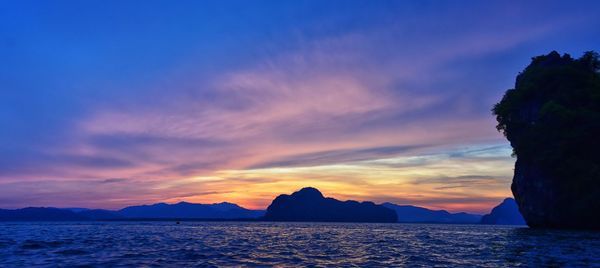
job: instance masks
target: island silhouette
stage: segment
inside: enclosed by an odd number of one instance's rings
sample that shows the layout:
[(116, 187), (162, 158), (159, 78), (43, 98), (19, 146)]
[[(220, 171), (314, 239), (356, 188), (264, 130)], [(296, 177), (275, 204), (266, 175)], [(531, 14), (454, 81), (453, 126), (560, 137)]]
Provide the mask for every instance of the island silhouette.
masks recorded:
[(372, 202), (359, 202), (351, 200), (347, 201), (340, 201), (333, 198), (325, 198), (320, 191), (315, 188), (307, 187), (289, 195), (285, 194), (280, 195), (272, 201), (271, 205), (267, 209), (266, 214), (262, 219), (270, 221), (293, 221), (316, 222), (397, 222), (397, 215), (395, 211), (381, 205), (377, 205)]
[(409, 205), (399, 205), (387, 202), (379, 205), (372, 202), (340, 201), (333, 198), (326, 198), (318, 189), (311, 187), (306, 187), (290, 195), (284, 194), (275, 198), (266, 210), (253, 210), (244, 208), (236, 204), (226, 202), (210, 204), (198, 204), (183, 202), (172, 204), (160, 203), (149, 205), (131, 206), (118, 210), (91, 209), (85, 208), (69, 208), (33, 207), (18, 209), (0, 209), (0, 221), (124, 221), (147, 220), (164, 220), (183, 221), (198, 220), (225, 221), (229, 220), (270, 221), (338, 222), (378, 222), (462, 224), (522, 224), (511, 220), (517, 215), (521, 216), (516, 206), (503, 206), (507, 199), (501, 204), (500, 214), (497, 207), (491, 212), (495, 221), (482, 221), (481, 215), (462, 212), (454, 214), (444, 210), (433, 210), (421, 207)]
[(484, 224), (511, 225), (525, 225), (526, 223), (523, 217), (519, 212), (516, 202), (513, 198), (506, 198), (502, 203), (492, 209), (491, 213), (484, 215), (481, 219), (481, 223)]

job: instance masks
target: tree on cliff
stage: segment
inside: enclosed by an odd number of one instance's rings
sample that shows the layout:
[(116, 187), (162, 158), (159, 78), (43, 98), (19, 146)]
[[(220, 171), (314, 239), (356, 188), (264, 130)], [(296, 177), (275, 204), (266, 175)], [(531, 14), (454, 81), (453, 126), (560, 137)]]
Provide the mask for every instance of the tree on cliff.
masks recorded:
[(561, 55), (554, 51), (549, 54), (533, 58), (531, 63), (516, 79), (515, 88), (507, 91), (501, 101), (494, 106), (493, 112), (498, 122), (497, 129), (502, 132), (510, 142), (517, 160), (512, 190), (521, 212), (531, 227), (600, 228), (600, 144), (600, 63), (597, 52), (586, 52), (580, 59), (574, 59), (567, 54)]

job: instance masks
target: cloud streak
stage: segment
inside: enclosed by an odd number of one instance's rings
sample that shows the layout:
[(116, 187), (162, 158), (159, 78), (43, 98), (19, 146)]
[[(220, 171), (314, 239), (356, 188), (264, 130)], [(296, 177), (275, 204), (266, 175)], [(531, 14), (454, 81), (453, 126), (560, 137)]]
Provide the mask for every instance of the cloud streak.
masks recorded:
[[(274, 14), (248, 7), (238, 10), (246, 16), (213, 16), (215, 30), (205, 29), (211, 15), (191, 17), (186, 11), (164, 7), (154, 28), (133, 25), (117, 15), (119, 34), (94, 19), (101, 15), (83, 7), (90, 20), (65, 22), (75, 28), (56, 29), (56, 17), (35, 17), (48, 29), (24, 28), (21, 34), (7, 33), (20, 45), (9, 59), (15, 59), (10, 78), (1, 76), (10, 90), (0, 92), (0, 123), (12, 126), (9, 133), (0, 135), (0, 180), (3, 203), (12, 206), (43, 204), (70, 206), (86, 205), (112, 208), (129, 204), (181, 200), (204, 202), (229, 201), (263, 209), (275, 195), (309, 185), (316, 186), (340, 198), (411, 203), (440, 208), (480, 211), (510, 194), (508, 186), (513, 160), (502, 136), (496, 132), (489, 108), (511, 84), (516, 73), (533, 53), (542, 53), (535, 44), (546, 43), (561, 46), (552, 36), (563, 35), (594, 41), (584, 34), (569, 30), (590, 24), (584, 9), (560, 13), (536, 5), (496, 3), (458, 7), (399, 3), (387, 5), (371, 4), (367, 13), (353, 2), (346, 4), (343, 12), (323, 6), (318, 10), (276, 6)], [(75, 45), (70, 38), (80, 23), (97, 28), (99, 32)], [(36, 67), (25, 55), (46, 55)], [(47, 41), (48, 47), (34, 40), (16, 38), (20, 35)], [(64, 47), (61, 56), (44, 52)], [(177, 25), (180, 33), (157, 25)], [(208, 7), (190, 6), (189, 10), (212, 10)], [(545, 15), (532, 20), (529, 16), (539, 11)], [(129, 14), (147, 22), (148, 17), (135, 13)], [(288, 12), (304, 12), (303, 20)], [(31, 198), (19, 198), (24, 192), (32, 192)], [(84, 195), (98, 200), (84, 203)]]

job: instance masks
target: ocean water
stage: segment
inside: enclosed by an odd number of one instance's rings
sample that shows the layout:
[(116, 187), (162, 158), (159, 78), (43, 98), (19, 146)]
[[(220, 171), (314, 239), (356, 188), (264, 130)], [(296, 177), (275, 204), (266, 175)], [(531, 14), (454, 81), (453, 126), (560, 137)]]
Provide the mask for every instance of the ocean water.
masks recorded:
[(268, 266), (291, 267), (303, 266), (322, 267), (390, 267), (394, 266), (427, 267), (483, 267), (600, 266), (600, 232), (535, 230), (522, 227), (463, 225), (319, 223), (214, 222), (183, 222), (178, 225), (173, 222), (95, 222), (65, 223), (0, 223), (0, 267), (175, 267)]

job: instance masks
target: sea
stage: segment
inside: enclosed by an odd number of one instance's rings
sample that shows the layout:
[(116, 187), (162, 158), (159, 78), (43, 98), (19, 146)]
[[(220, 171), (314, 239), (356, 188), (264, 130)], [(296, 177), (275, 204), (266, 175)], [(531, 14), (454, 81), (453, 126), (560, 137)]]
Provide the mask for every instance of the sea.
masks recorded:
[(225, 222), (183, 222), (164, 221), (160, 222), (8, 222), (0, 223), (0, 267), (269, 267), (273, 266), (280, 267), (600, 267), (600, 232), (578, 231), (536, 230), (518, 226), (415, 224), (315, 223)]

